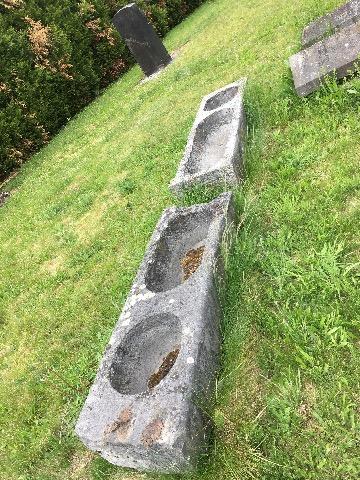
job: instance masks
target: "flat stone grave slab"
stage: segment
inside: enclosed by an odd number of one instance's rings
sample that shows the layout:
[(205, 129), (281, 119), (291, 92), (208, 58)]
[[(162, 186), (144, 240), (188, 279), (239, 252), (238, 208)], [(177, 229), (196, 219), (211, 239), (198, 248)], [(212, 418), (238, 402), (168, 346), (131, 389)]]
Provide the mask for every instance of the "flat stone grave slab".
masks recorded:
[(135, 3), (131, 3), (120, 9), (113, 18), (113, 23), (123, 38), (126, 44), (130, 50), (146, 76), (150, 76), (170, 63), (172, 59), (152, 26), (147, 20), (143, 12), (139, 9)]
[(360, 0), (352, 0), (333, 11), (317, 19), (308, 25), (304, 30), (302, 36), (302, 44), (303, 48), (306, 48), (321, 40), (327, 36), (329, 36), (335, 33), (342, 28), (352, 25), (360, 20)]
[(199, 456), (205, 452), (211, 427), (208, 414), (203, 407), (211, 403), (218, 368), (220, 339), (219, 335), (220, 309), (215, 280), (222, 272), (220, 248), (225, 229), (233, 220), (232, 193), (224, 193), (210, 203), (184, 208), (170, 208), (165, 210), (155, 230), (121, 315), (106, 349), (95, 380), (77, 422), (76, 433), (88, 448), (98, 452), (111, 463), (144, 471), (175, 473), (190, 471), (196, 466)]
[(204, 97), (202, 101), (189, 136), (185, 152), (177, 173), (169, 187), (174, 194), (181, 195), (183, 191), (196, 184), (206, 184), (217, 185), (225, 183), (229, 185), (237, 185), (241, 180), (243, 169), (242, 160), (246, 134), (246, 119), (243, 100), (246, 81), (246, 77)]
[(345, 77), (356, 71), (359, 63), (360, 45), (360, 22), (343, 29), (330, 37), (290, 57), (289, 61), (293, 76), (295, 88), (299, 96), (306, 96), (319, 88), (326, 76), (333, 75), (338, 79)]

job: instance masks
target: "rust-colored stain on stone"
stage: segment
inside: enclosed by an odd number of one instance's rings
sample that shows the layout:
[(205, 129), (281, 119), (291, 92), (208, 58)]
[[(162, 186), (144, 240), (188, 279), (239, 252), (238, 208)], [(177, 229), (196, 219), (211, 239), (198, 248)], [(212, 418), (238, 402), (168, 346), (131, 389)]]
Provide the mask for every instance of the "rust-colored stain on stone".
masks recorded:
[(125, 440), (128, 435), (132, 420), (133, 416), (132, 410), (130, 408), (126, 408), (120, 412), (118, 419), (108, 426), (104, 435), (108, 435), (116, 431), (117, 438), (121, 441)]
[(142, 434), (141, 439), (142, 444), (146, 447), (151, 447), (160, 438), (164, 425), (163, 421), (160, 419), (156, 419), (146, 426)]
[(189, 250), (181, 261), (181, 265), (183, 272), (184, 281), (188, 279), (199, 267), (201, 263), (205, 247), (206, 246), (201, 246), (197, 248)]
[(159, 369), (151, 375), (148, 381), (148, 389), (152, 389), (159, 384), (162, 379), (167, 375), (175, 363), (179, 353), (180, 349), (181, 348), (177, 347), (172, 351), (168, 355), (164, 357), (161, 365)]

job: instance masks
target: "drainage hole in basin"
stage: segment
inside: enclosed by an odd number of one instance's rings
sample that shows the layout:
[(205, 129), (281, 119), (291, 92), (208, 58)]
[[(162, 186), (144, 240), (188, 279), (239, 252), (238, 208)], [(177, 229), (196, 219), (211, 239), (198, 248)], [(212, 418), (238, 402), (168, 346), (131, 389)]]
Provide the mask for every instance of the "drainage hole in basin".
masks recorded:
[(181, 265), (183, 272), (183, 281), (185, 281), (198, 269), (201, 264), (202, 259), (205, 247), (204, 245), (197, 248), (189, 250), (181, 260)]
[(180, 349), (177, 345), (174, 350), (169, 353), (164, 357), (161, 365), (158, 370), (149, 377), (148, 383), (148, 387), (150, 390), (157, 386), (161, 381), (169, 372), (174, 365), (179, 354)]

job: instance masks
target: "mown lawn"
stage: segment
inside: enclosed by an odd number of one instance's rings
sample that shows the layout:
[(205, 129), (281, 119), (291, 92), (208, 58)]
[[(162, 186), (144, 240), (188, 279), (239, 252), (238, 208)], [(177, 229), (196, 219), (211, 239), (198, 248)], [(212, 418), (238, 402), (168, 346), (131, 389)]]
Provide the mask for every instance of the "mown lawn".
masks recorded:
[[(249, 122), (249, 138), (246, 156), (246, 182), (236, 193), (240, 225), (233, 248), (227, 254), (228, 289), (224, 292), (223, 356), (214, 414), (216, 427), (211, 455), (192, 479), (319, 479), (358, 479), (360, 475), (359, 437), (360, 391), (359, 329), (360, 317), (360, 238), (360, 80), (354, 79), (339, 86), (331, 84), (305, 100), (296, 97), (286, 59), (300, 48), (301, 29), (317, 15), (342, 3), (334, 0), (214, 0), (206, 3), (166, 38), (166, 45), (179, 56), (156, 80), (140, 85), (142, 74), (136, 66), (76, 118), (7, 185), (14, 193), (0, 212), (1, 446), (0, 477), (8, 480), (93, 479), (159, 479), (164, 477), (132, 473), (112, 466), (83, 447), (73, 433), (73, 427), (153, 229), (163, 209), (174, 202), (166, 188), (175, 173), (202, 95), (246, 75), (249, 79), (246, 102)], [(199, 202), (209, 195), (199, 191), (192, 197)]]

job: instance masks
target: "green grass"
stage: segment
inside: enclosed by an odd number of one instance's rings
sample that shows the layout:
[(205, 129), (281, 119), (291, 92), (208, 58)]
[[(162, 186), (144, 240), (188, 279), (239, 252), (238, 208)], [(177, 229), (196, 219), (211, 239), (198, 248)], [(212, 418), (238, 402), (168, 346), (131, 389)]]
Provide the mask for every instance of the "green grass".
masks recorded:
[[(218, 383), (214, 417), (216, 427), (211, 455), (192, 479), (334, 479), (358, 479), (360, 470), (359, 443), (360, 362), (359, 358), (360, 166), (360, 82), (357, 78), (338, 86), (331, 83), (304, 101), (295, 96), (286, 59), (299, 49), (302, 28), (316, 16), (340, 4), (334, 0), (300, 0), (216, 0), (207, 2), (165, 39), (169, 50), (180, 50), (176, 61), (154, 81), (140, 85), (141, 73), (136, 66), (70, 123), (44, 150), (30, 160), (8, 186), (14, 194), (0, 211), (1, 433), (0, 477), (9, 480), (90, 479), (94, 480), (161, 479), (155, 475), (142, 475), (116, 468), (88, 451), (79, 443), (72, 430), (154, 226), (164, 208), (173, 203), (166, 187), (174, 175), (183, 152), (187, 136), (202, 96), (245, 75), (249, 78), (246, 102), (249, 124), (249, 138), (246, 156), (246, 182), (236, 191), (240, 226), (232, 248), (226, 251), (227, 289), (223, 291), (224, 310), (222, 371)], [(190, 200), (201, 201), (207, 194), (197, 191)]]

